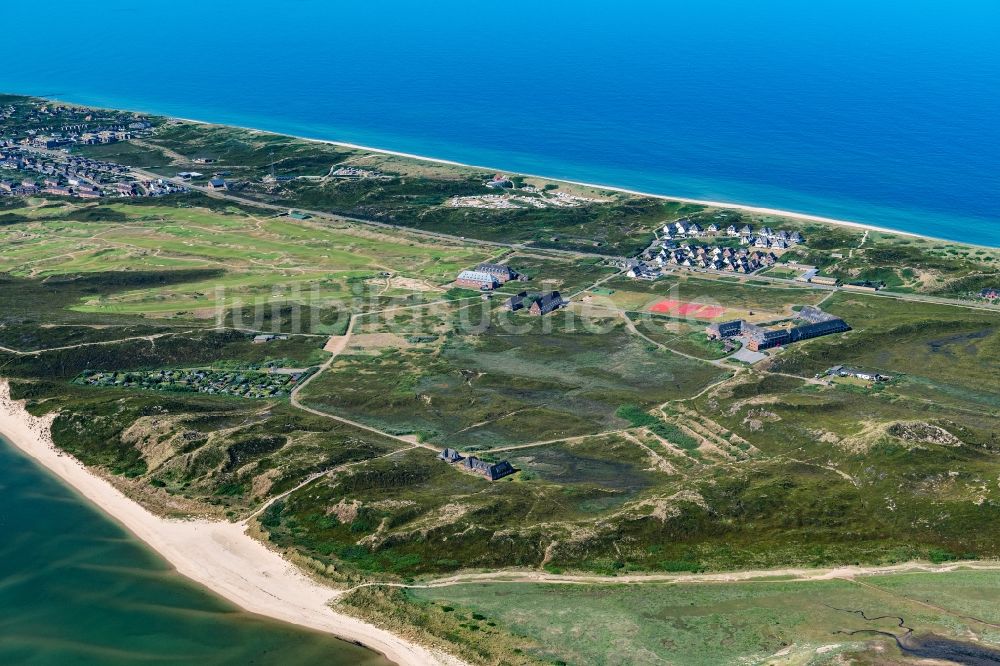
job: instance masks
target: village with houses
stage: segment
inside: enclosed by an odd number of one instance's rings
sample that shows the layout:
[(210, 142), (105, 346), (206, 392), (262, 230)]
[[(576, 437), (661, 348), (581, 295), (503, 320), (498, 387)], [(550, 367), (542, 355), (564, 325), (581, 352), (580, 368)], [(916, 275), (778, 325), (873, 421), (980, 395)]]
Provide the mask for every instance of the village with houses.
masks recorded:
[(98, 387), (132, 388), (149, 390), (191, 392), (255, 399), (278, 398), (287, 397), (290, 391), (309, 371), (300, 369), (290, 370), (277, 369), (219, 370), (206, 368), (118, 372), (85, 371), (73, 382), (77, 384)]
[(79, 146), (90, 146), (131, 141), (149, 135), (154, 128), (152, 121), (143, 115), (54, 104), (15, 106), (9, 105), (0, 112), (0, 119), (3, 123), (0, 136), (0, 196), (26, 196), (49, 195), (84, 199), (154, 197), (187, 190), (164, 179), (136, 178), (129, 167), (114, 162), (73, 154), (70, 149)]
[(658, 233), (658, 237), (640, 257), (631, 261), (628, 270), (628, 277), (643, 280), (654, 280), (661, 276), (665, 268), (674, 267), (743, 274), (752, 274), (774, 265), (783, 251), (806, 241), (799, 231), (774, 230), (766, 226), (757, 230), (747, 223), (739, 227), (731, 224), (724, 228), (714, 222), (704, 228), (696, 222), (683, 218), (664, 224)]
[(83, 199), (153, 197), (186, 191), (186, 188), (174, 184), (164, 179), (150, 179), (134, 178), (128, 168), (115, 163), (29, 147), (0, 147), (0, 173), (17, 174), (21, 178), (0, 178), (0, 196), (34, 196), (41, 195), (63, 196)]

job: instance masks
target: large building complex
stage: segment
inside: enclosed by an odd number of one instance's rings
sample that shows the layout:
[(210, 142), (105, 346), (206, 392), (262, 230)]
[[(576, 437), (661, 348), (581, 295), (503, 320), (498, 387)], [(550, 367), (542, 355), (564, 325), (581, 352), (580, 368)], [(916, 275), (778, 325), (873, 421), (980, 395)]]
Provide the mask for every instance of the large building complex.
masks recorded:
[(475, 267), (474, 271), (488, 274), (494, 276), (499, 283), (503, 284), (518, 277), (518, 273), (505, 264), (487, 263), (481, 263)]
[(494, 289), (499, 283), (496, 277), (489, 273), (478, 271), (465, 270), (460, 273), (455, 282), (456, 286), (473, 289), (490, 290)]
[(721, 339), (743, 335), (747, 349), (754, 351), (772, 348), (808, 339), (850, 330), (850, 326), (842, 319), (811, 306), (804, 306), (796, 318), (802, 323), (786, 328), (766, 328), (741, 320), (736, 320), (708, 325), (706, 333), (710, 339)]

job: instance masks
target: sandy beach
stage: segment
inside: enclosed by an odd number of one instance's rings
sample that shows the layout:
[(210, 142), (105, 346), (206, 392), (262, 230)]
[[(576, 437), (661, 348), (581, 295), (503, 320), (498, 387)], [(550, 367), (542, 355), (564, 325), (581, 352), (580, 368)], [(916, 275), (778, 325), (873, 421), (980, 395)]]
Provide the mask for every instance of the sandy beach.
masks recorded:
[[(183, 117), (174, 117), (170, 119), (214, 127), (231, 127), (264, 134), (287, 136), (304, 141), (412, 159), (431, 163), (498, 172), (606, 191), (653, 198), (662, 200), (732, 209), (764, 215), (772, 215), (804, 221), (854, 228), (948, 243), (958, 242), (916, 233), (854, 221), (832, 218), (811, 214), (732, 202), (716, 201), (690, 198), (647, 192), (614, 186), (566, 179), (550, 176), (506, 170), (496, 167), (473, 164), (345, 142), (295, 135), (288, 135), (252, 127), (225, 124)], [(961, 243), (965, 245), (992, 248), (968, 243)]]
[(0, 379), (0, 434), (134, 534), (171, 564), (177, 572), (202, 585), (248, 612), (329, 633), (377, 651), (401, 666), (435, 665), (462, 666), (460, 660), (425, 648), (355, 618), (334, 612), (328, 604), (339, 592), (306, 576), (292, 564), (245, 533), (244, 526), (227, 522), (170, 520), (155, 515), (127, 497), (107, 481), (91, 473), (75, 458), (56, 449), (52, 443), (49, 428), (53, 417), (37, 418), (28, 413), (20, 402), (11, 400), (8, 383)]
[[(498, 167), (473, 164), (352, 143), (270, 131), (248, 126), (226, 124), (186, 117), (162, 116), (174, 120), (216, 127), (232, 127), (258, 133), (292, 137), (304, 141), (318, 143), (423, 161), (431, 163), (484, 170), (494, 172), (504, 172), (516, 175), (600, 190), (654, 198), (664, 200), (738, 210), (757, 214), (779, 216), (804, 221), (848, 227), (948, 243), (958, 242), (926, 235), (855, 221), (832, 218), (806, 213), (725, 201), (704, 200), (636, 190), (609, 185), (572, 180), (544, 175), (506, 170)], [(73, 105), (78, 103), (67, 100), (51, 99), (61, 103)], [(965, 245), (995, 249), (991, 246), (961, 243)], [(150, 115), (161, 115), (149, 111)]]

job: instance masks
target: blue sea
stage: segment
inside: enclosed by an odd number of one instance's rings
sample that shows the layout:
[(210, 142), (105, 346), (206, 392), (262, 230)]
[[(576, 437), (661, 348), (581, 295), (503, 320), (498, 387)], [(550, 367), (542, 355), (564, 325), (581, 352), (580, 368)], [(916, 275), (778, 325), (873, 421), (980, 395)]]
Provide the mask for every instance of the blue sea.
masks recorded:
[(1, 90), (256, 127), (495, 167), (673, 195), (759, 205), (869, 223), (944, 238), (1000, 246), (1000, 47), (1000, 4), (993, 0), (813, 0), (714, 0), (493, 2), (351, 2), (324, 0), (141, 3), (106, 0), (96, 4), (55, 0), (43, 4), (5, 3)]
[(245, 613), (181, 577), (166, 562), (0, 437), (0, 535), (0, 664), (40, 666), (134, 666), (138, 664), (168, 664), (174, 666), (291, 666), (314, 664), (329, 666), (391, 666), (390, 662), (375, 653), (327, 635)]

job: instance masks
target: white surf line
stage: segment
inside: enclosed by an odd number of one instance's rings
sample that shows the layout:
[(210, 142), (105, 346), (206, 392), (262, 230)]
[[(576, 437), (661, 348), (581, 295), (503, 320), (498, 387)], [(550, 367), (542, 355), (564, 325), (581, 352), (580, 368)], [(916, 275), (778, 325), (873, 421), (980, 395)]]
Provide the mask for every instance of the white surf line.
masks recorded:
[[(513, 175), (534, 178), (595, 189), (705, 206), (734, 209), (743, 211), (868, 230), (941, 242), (996, 250), (995, 246), (973, 244), (859, 222), (762, 206), (757, 206), (735, 202), (717, 201), (668, 195), (603, 184), (515, 171), (509, 171)], [(177, 120), (205, 126), (240, 129), (258, 133), (289, 137), (309, 142), (318, 143), (400, 157), (433, 163), (489, 171), (508, 171), (497, 167), (465, 163), (457, 161), (345, 142), (285, 133), (241, 125), (209, 121), (179, 116), (169, 116), (154, 111), (130, 110), (172, 120)], [(117, 108), (78, 104), (70, 101), (24, 95), (24, 97), (60, 102), (70, 105), (109, 110), (122, 110)]]

